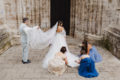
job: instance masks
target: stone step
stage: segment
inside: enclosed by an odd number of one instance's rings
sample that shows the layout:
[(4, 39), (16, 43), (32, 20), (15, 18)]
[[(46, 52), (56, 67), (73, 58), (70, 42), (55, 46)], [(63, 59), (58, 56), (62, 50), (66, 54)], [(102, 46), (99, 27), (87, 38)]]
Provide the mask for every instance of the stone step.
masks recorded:
[(11, 44), (14, 45), (19, 45), (20, 43), (20, 35), (15, 35), (12, 37)]

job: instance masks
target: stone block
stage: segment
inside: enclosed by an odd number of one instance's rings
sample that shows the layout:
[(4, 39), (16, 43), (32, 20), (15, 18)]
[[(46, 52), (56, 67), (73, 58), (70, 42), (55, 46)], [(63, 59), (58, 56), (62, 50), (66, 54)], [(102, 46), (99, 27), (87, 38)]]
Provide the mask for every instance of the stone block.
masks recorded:
[(10, 36), (9, 38), (10, 35), (9, 34), (4, 27), (1, 27), (0, 30), (0, 55), (2, 53), (10, 47), (11, 47)]
[(116, 56), (116, 57), (120, 59), (120, 30), (118, 26), (116, 27), (115, 25), (114, 27), (110, 27), (106, 29), (105, 29), (104, 33), (104, 37), (102, 41), (101, 42), (103, 43), (101, 43), (103, 47), (104, 47), (111, 52), (112, 52), (112, 54)]

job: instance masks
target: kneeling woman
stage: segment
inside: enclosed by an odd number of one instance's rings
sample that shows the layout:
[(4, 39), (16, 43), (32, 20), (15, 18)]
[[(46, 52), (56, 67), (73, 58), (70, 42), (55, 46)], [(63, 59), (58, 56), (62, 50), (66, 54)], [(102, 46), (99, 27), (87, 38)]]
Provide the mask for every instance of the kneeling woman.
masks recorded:
[[(96, 46), (93, 46), (86, 41), (88, 40), (85, 40), (83, 41), (81, 47), (82, 45), (82, 48), (85, 48), (86, 53), (92, 58), (94, 62), (101, 62), (102, 61), (102, 57), (99, 53), (95, 47)], [(82, 50), (83, 49), (81, 49), (81, 50)]]
[(78, 71), (79, 75), (87, 78), (97, 77), (99, 75), (96, 69), (95, 68), (95, 63), (94, 62), (90, 57), (85, 51), (83, 48), (81, 51), (81, 56), (79, 60), (75, 61), (76, 62), (81, 65), (79, 66)]
[(66, 65), (68, 64), (67, 59), (65, 54), (66, 50), (66, 47), (62, 47), (60, 51), (61, 52), (56, 53), (55, 57), (51, 60), (48, 62), (48, 71), (58, 76), (58, 75), (62, 75), (66, 69), (67, 66)]

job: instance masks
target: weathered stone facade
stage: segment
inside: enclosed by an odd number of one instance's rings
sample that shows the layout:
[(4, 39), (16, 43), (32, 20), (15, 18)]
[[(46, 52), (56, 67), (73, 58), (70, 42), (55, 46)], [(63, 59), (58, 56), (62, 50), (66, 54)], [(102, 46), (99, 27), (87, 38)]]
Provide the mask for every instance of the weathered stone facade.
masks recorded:
[[(120, 24), (120, 0), (71, 0), (70, 13), (70, 35), (75, 37), (76, 38), (81, 39), (83, 40), (85, 35), (87, 35), (89, 39), (90, 40), (94, 42), (95, 40), (97, 41), (101, 41), (102, 37), (103, 39), (104, 29), (105, 29), (110, 26), (115, 25), (119, 26)], [(0, 31), (5, 28), (8, 33), (5, 34), (9, 34), (10, 35), (5, 37), (8, 38), (10, 37), (11, 38), (7, 40), (11, 42), (10, 43), (11, 45), (18, 44), (19, 40), (19, 26), (22, 21), (22, 18), (25, 17), (29, 17), (29, 18), (31, 21), (31, 26), (39, 25), (42, 28), (50, 28), (50, 22), (51, 24), (50, 17), (50, 1), (52, 0), (0, 0)], [(4, 41), (1, 36), (2, 44)], [(114, 39), (115, 38), (118, 40), (117, 36), (112, 38)], [(4, 34), (4, 33), (0, 32), (1, 35)], [(109, 34), (107, 31), (106, 32), (109, 36)]]
[(4, 4), (3, 0), (0, 0), (0, 7), (1, 5), (0, 10), (0, 54), (11, 46), (10, 41), (10, 39), (9, 34), (5, 28), (4, 23), (5, 25), (5, 17)]
[(42, 27), (50, 27), (50, 0), (3, 0), (4, 2), (5, 12), (6, 24), (12, 28), (17, 29), (16, 31), (18, 31), (18, 28), (22, 21), (23, 16), (24, 17), (28, 17), (31, 21), (31, 25), (33, 26), (36, 25), (40, 25)]
[[(120, 26), (120, 0), (71, 0), (71, 32), (70, 30), (71, 34), (72, 35), (76, 38), (83, 40), (86, 36), (90, 42), (100, 45), (102, 41), (103, 46), (113, 53), (116, 57), (120, 58)], [(112, 27), (112, 28), (110, 27), (111, 25)]]
[(118, 26), (114, 26), (116, 25), (112, 26), (111, 28), (111, 26), (105, 29), (104, 34), (104, 36), (102, 40), (101, 39), (102, 46), (106, 48), (108, 50), (112, 52), (113, 54), (114, 55), (120, 59), (120, 27)]
[[(29, 17), (29, 18), (31, 21), (31, 25), (29, 26), (33, 26), (38, 25), (42, 28), (49, 28), (50, 26), (50, 0), (0, 0), (0, 40), (1, 40), (0, 43), (0, 51), (1, 53), (4, 49), (6, 45), (7, 47), (10, 45), (7, 46), (9, 40), (9, 44), (12, 45), (19, 44), (20, 42), (19, 36), (20, 38), (19, 33), (19, 26), (22, 22), (22, 18), (25, 17)], [(1, 32), (1, 30), (2, 32), (4, 28), (5, 29), (4, 32), (6, 29), (6, 33)], [(6, 36), (6, 34), (9, 34), (9, 36)], [(7, 41), (3, 40), (6, 39), (7, 39)]]
[(71, 7), (72, 5), (71, 10), (71, 34), (78, 38), (82, 39), (85, 32), (87, 34), (92, 37), (91, 38), (95, 37), (96, 39), (101, 37), (102, 38), (103, 33), (104, 29), (110, 25), (120, 25), (120, 0), (71, 0)]
[(9, 33), (3, 28), (0, 28), (0, 54), (4, 51), (8, 49), (11, 45)]
[[(71, 35), (75, 35), (77, 37), (81, 37), (80, 33), (81, 34), (85, 32), (85, 33), (89, 33), (90, 35), (101, 36), (104, 29), (105, 28), (109, 26), (107, 25), (120, 24), (120, 1), (118, 0), (71, 0), (71, 4), (70, 26), (70, 31)], [(3, 2), (1, 3), (0, 4), (3, 6), (1, 10), (2, 11), (4, 12), (4, 16), (5, 24), (6, 24), (11, 28), (16, 30), (12, 31), (16, 33), (18, 32), (18, 28), (21, 22), (23, 17), (29, 17), (31, 21), (32, 26), (36, 25), (40, 25), (43, 29), (43, 27), (46, 28), (50, 27), (50, 0), (0, 0)]]

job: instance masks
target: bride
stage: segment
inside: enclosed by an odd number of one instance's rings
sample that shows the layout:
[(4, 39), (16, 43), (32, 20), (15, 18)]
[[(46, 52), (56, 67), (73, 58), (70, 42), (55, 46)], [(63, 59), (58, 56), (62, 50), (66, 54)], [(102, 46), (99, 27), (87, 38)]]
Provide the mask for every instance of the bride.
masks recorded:
[(66, 33), (63, 27), (63, 23), (60, 21), (58, 21), (53, 27), (53, 28), (45, 32), (43, 32), (40, 28), (39, 30), (35, 28), (31, 29), (32, 28), (26, 28), (25, 31), (26, 33), (28, 38), (28, 42), (30, 46), (30, 48), (35, 49), (44, 49), (50, 45), (51, 45), (50, 48), (43, 61), (43, 68), (47, 68), (48, 66), (48, 62), (52, 59), (53, 59), (56, 53), (60, 52), (61, 47), (64, 46), (65, 46), (67, 50), (66, 55), (68, 62), (68, 66), (73, 67), (75, 67), (80, 66), (74, 61), (76, 60), (80, 59), (79, 58), (73, 54), (71, 53), (70, 52), (68, 48), (68, 46), (66, 40)]
[(79, 66), (79, 65), (75, 63), (75, 59), (76, 60), (79, 58), (71, 53), (70, 52), (68, 48), (68, 46), (66, 42), (66, 33), (63, 27), (63, 24), (60, 20), (57, 25), (57, 28), (55, 36), (51, 41), (52, 41), (51, 44), (50, 48), (48, 52), (43, 61), (43, 68), (47, 68), (48, 67), (48, 63), (50, 60), (54, 58), (55, 54), (60, 51), (61, 47), (64, 46), (68, 49), (67, 50), (66, 54), (68, 62), (68, 66), (73, 67)]

